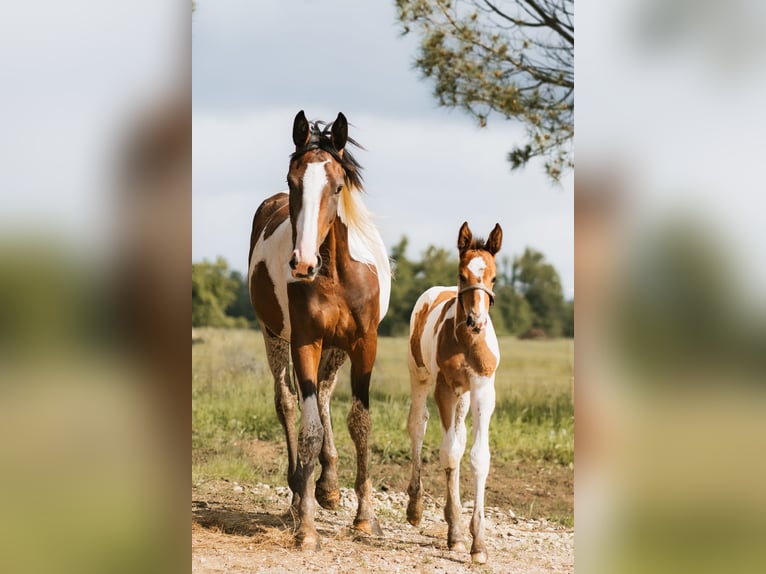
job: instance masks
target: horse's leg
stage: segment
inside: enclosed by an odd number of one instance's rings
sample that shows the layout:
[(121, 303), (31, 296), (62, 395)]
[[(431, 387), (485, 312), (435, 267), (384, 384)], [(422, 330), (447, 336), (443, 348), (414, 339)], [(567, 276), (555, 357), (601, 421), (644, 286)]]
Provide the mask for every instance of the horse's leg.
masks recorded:
[(442, 426), (442, 441), (440, 449), (440, 460), (445, 472), (447, 485), (447, 498), (445, 506), (444, 515), (448, 525), (448, 549), (458, 552), (465, 552), (464, 536), (461, 524), (461, 506), (459, 488), (459, 478), (460, 462), (465, 450), (466, 440), (465, 418), (470, 404), (470, 397), (466, 392), (458, 397), (440, 374), (437, 378), (435, 393), (435, 399), (439, 409)]
[(427, 398), (430, 386), (429, 380), (421, 381), (417, 375), (417, 368), (410, 364), (411, 402), (408, 419), (408, 432), (411, 440), (412, 460), (411, 478), (408, 488), (409, 501), (407, 509), (407, 519), (410, 524), (417, 526), (421, 520), (423, 505), (423, 489), (421, 477), (422, 461), (422, 446), (429, 416), (427, 405)]
[(300, 524), (296, 533), (296, 544), (304, 549), (320, 549), (319, 537), (314, 525), (315, 506), (313, 477), (315, 463), (323, 442), (323, 429), (318, 406), (317, 372), (321, 355), (321, 341), (305, 344), (293, 344), (291, 349), (296, 377), (301, 389), (302, 403), (301, 425), (298, 440), (298, 461), (296, 473), (296, 486), (300, 495), (299, 514)]
[(277, 417), (283, 428), (286, 437), (288, 456), (288, 483), (293, 492), (291, 510), (297, 511), (300, 500), (295, 481), (295, 473), (297, 466), (297, 436), (295, 423), (296, 417), (296, 399), (295, 392), (290, 385), (288, 369), (289, 365), (289, 343), (270, 332), (262, 323), (261, 328), (264, 338), (268, 363), (275, 381), (275, 404)]
[(319, 412), (324, 431), (324, 436), (319, 458), (322, 468), (320, 477), (316, 484), (315, 495), (318, 502), (322, 507), (331, 510), (336, 508), (340, 500), (340, 492), (337, 474), (337, 463), (338, 455), (334, 442), (331, 415), (331, 399), (337, 380), (337, 372), (346, 360), (346, 353), (338, 349), (329, 349), (322, 352), (319, 370)]
[(471, 464), (475, 479), (475, 503), (470, 528), (473, 539), (471, 555), (474, 562), (482, 564), (487, 563), (487, 552), (484, 540), (484, 497), (486, 480), (490, 465), (489, 432), (489, 422), (495, 406), (494, 376), (480, 379), (472, 383), (471, 396), (474, 440), (470, 455)]
[(369, 387), (372, 369), (375, 360), (377, 343), (377, 333), (373, 331), (364, 342), (355, 346), (350, 354), (351, 364), (352, 405), (347, 420), (348, 428), (356, 449), (357, 469), (355, 487), (358, 503), (357, 513), (353, 523), (355, 528), (369, 534), (382, 535), (382, 531), (375, 516), (372, 505), (371, 494), (372, 488), (368, 473), (369, 449), (369, 439), (371, 427), (371, 419), (369, 409)]

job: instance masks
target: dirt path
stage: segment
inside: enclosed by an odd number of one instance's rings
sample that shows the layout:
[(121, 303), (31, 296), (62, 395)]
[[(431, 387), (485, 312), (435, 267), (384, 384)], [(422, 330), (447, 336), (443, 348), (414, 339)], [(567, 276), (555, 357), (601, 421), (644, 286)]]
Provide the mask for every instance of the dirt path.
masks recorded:
[[(327, 511), (318, 506), (316, 522), (322, 541), (322, 551), (305, 554), (292, 548), (293, 519), (283, 514), (289, 506), (289, 490), (285, 487), (273, 487), (263, 484), (249, 485), (210, 480), (195, 486), (192, 492), (192, 572), (197, 574), (255, 572), (271, 573), (294, 572), (413, 572), (570, 573), (574, 571), (574, 531), (544, 520), (526, 520), (517, 518), (506, 508), (486, 508), (486, 541), (490, 555), (488, 565), (472, 566), (469, 553), (455, 554), (446, 549), (446, 524), (442, 516), (443, 500), (426, 498), (423, 519), (419, 527), (412, 527), (405, 520), (407, 494), (397, 491), (375, 492), (375, 509), (384, 534), (381, 538), (361, 535), (349, 528), (354, 516), (356, 501), (353, 490), (342, 489), (341, 504), (337, 511)], [(464, 500), (463, 520), (469, 549), (468, 525), (473, 501)]]

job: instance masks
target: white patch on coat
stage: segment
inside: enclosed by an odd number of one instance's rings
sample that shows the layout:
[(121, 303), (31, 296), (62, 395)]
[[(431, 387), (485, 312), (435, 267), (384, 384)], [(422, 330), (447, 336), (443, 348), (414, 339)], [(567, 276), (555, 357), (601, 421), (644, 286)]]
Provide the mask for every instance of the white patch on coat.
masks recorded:
[[(438, 370), (436, 363), (436, 346), (442, 325), (436, 325), (444, 305), (450, 302), (449, 298), (435, 307), (430, 309), (425, 324), (420, 341), (420, 347), (425, 367), (418, 367), (415, 363), (410, 345), (408, 345), (409, 363), (411, 371), (416, 374), (420, 380), (426, 381), (430, 379), (430, 384), (434, 384), (436, 374)], [(448, 287), (438, 286), (427, 289), (417, 300), (410, 318), (410, 333), (414, 333), (414, 325), (417, 314), (426, 304), (430, 307), (441, 294), (446, 292), (457, 293), (457, 287)], [(445, 315), (444, 320), (455, 317), (455, 307), (454, 303)]]
[(292, 233), (289, 217), (279, 225), (268, 239), (264, 239), (265, 227), (254, 248), (250, 262), (248, 276), (248, 281), (251, 281), (255, 268), (260, 262), (264, 262), (269, 275), (274, 285), (274, 290), (283, 318), (283, 327), (281, 332), (276, 334), (285, 339), (289, 340), (291, 331), (290, 326), (287, 290), (287, 283), (297, 281), (292, 276), (288, 263), (292, 250)]

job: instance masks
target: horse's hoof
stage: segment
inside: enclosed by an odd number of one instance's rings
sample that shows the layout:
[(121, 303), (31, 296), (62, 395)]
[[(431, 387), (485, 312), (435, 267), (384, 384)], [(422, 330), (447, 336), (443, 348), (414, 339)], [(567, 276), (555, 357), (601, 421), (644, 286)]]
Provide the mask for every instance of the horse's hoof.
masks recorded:
[(472, 552), (471, 556), (473, 563), (480, 564), (486, 564), (488, 560), (487, 552), (483, 550), (482, 551)]
[(464, 553), (468, 550), (467, 549), (463, 541), (457, 541), (448, 544), (449, 548), (449, 550), (455, 552), (460, 553)]
[(420, 522), (422, 514), (422, 499), (416, 499), (410, 498), (407, 509), (407, 519), (410, 524), (417, 527)]
[(377, 520), (374, 516), (371, 520), (361, 519), (355, 519), (353, 524), (353, 528), (369, 535), (383, 536), (383, 532), (379, 525)]
[(334, 510), (339, 506), (340, 500), (340, 489), (326, 490), (317, 486), (315, 493), (315, 498), (322, 508), (329, 510)]
[(316, 532), (304, 533), (299, 532), (296, 536), (296, 547), (297, 547), (304, 551), (319, 551), (321, 547), (319, 536)]

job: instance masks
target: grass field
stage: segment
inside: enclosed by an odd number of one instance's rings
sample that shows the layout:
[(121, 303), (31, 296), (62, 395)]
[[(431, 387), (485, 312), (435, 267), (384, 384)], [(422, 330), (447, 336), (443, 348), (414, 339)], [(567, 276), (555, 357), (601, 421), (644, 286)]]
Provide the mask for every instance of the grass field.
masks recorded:
[[(525, 517), (544, 517), (570, 526), (573, 521), (574, 410), (573, 405), (573, 340), (522, 341), (509, 337), (500, 339), (501, 361), (496, 377), (497, 405), (490, 426), (492, 466), (487, 485), (487, 504), (508, 506)], [(261, 333), (249, 330), (198, 329), (195, 333), (199, 343), (193, 345), (192, 416), (193, 482), (219, 478), (242, 482), (264, 482), (276, 485), (286, 484), (286, 458), (283, 433), (274, 412), (273, 381), (266, 363)], [(377, 363), (372, 377), (371, 410), (373, 419), (371, 473), (375, 487), (406, 489), (409, 474), (410, 446), (406, 426), (409, 402), (406, 338), (383, 338), (379, 340)], [(354, 485), (354, 450), (344, 422), (350, 406), (348, 362), (341, 371), (332, 406), (332, 414), (342, 487)], [(426, 489), (436, 497), (444, 494), (444, 477), (438, 461), (440, 427), (434, 403), (429, 401), (431, 416), (423, 449)], [(461, 482), (465, 500), (470, 500), (471, 476), (467, 453), (463, 460)], [(469, 414), (468, 425), (470, 450), (471, 431)]]

